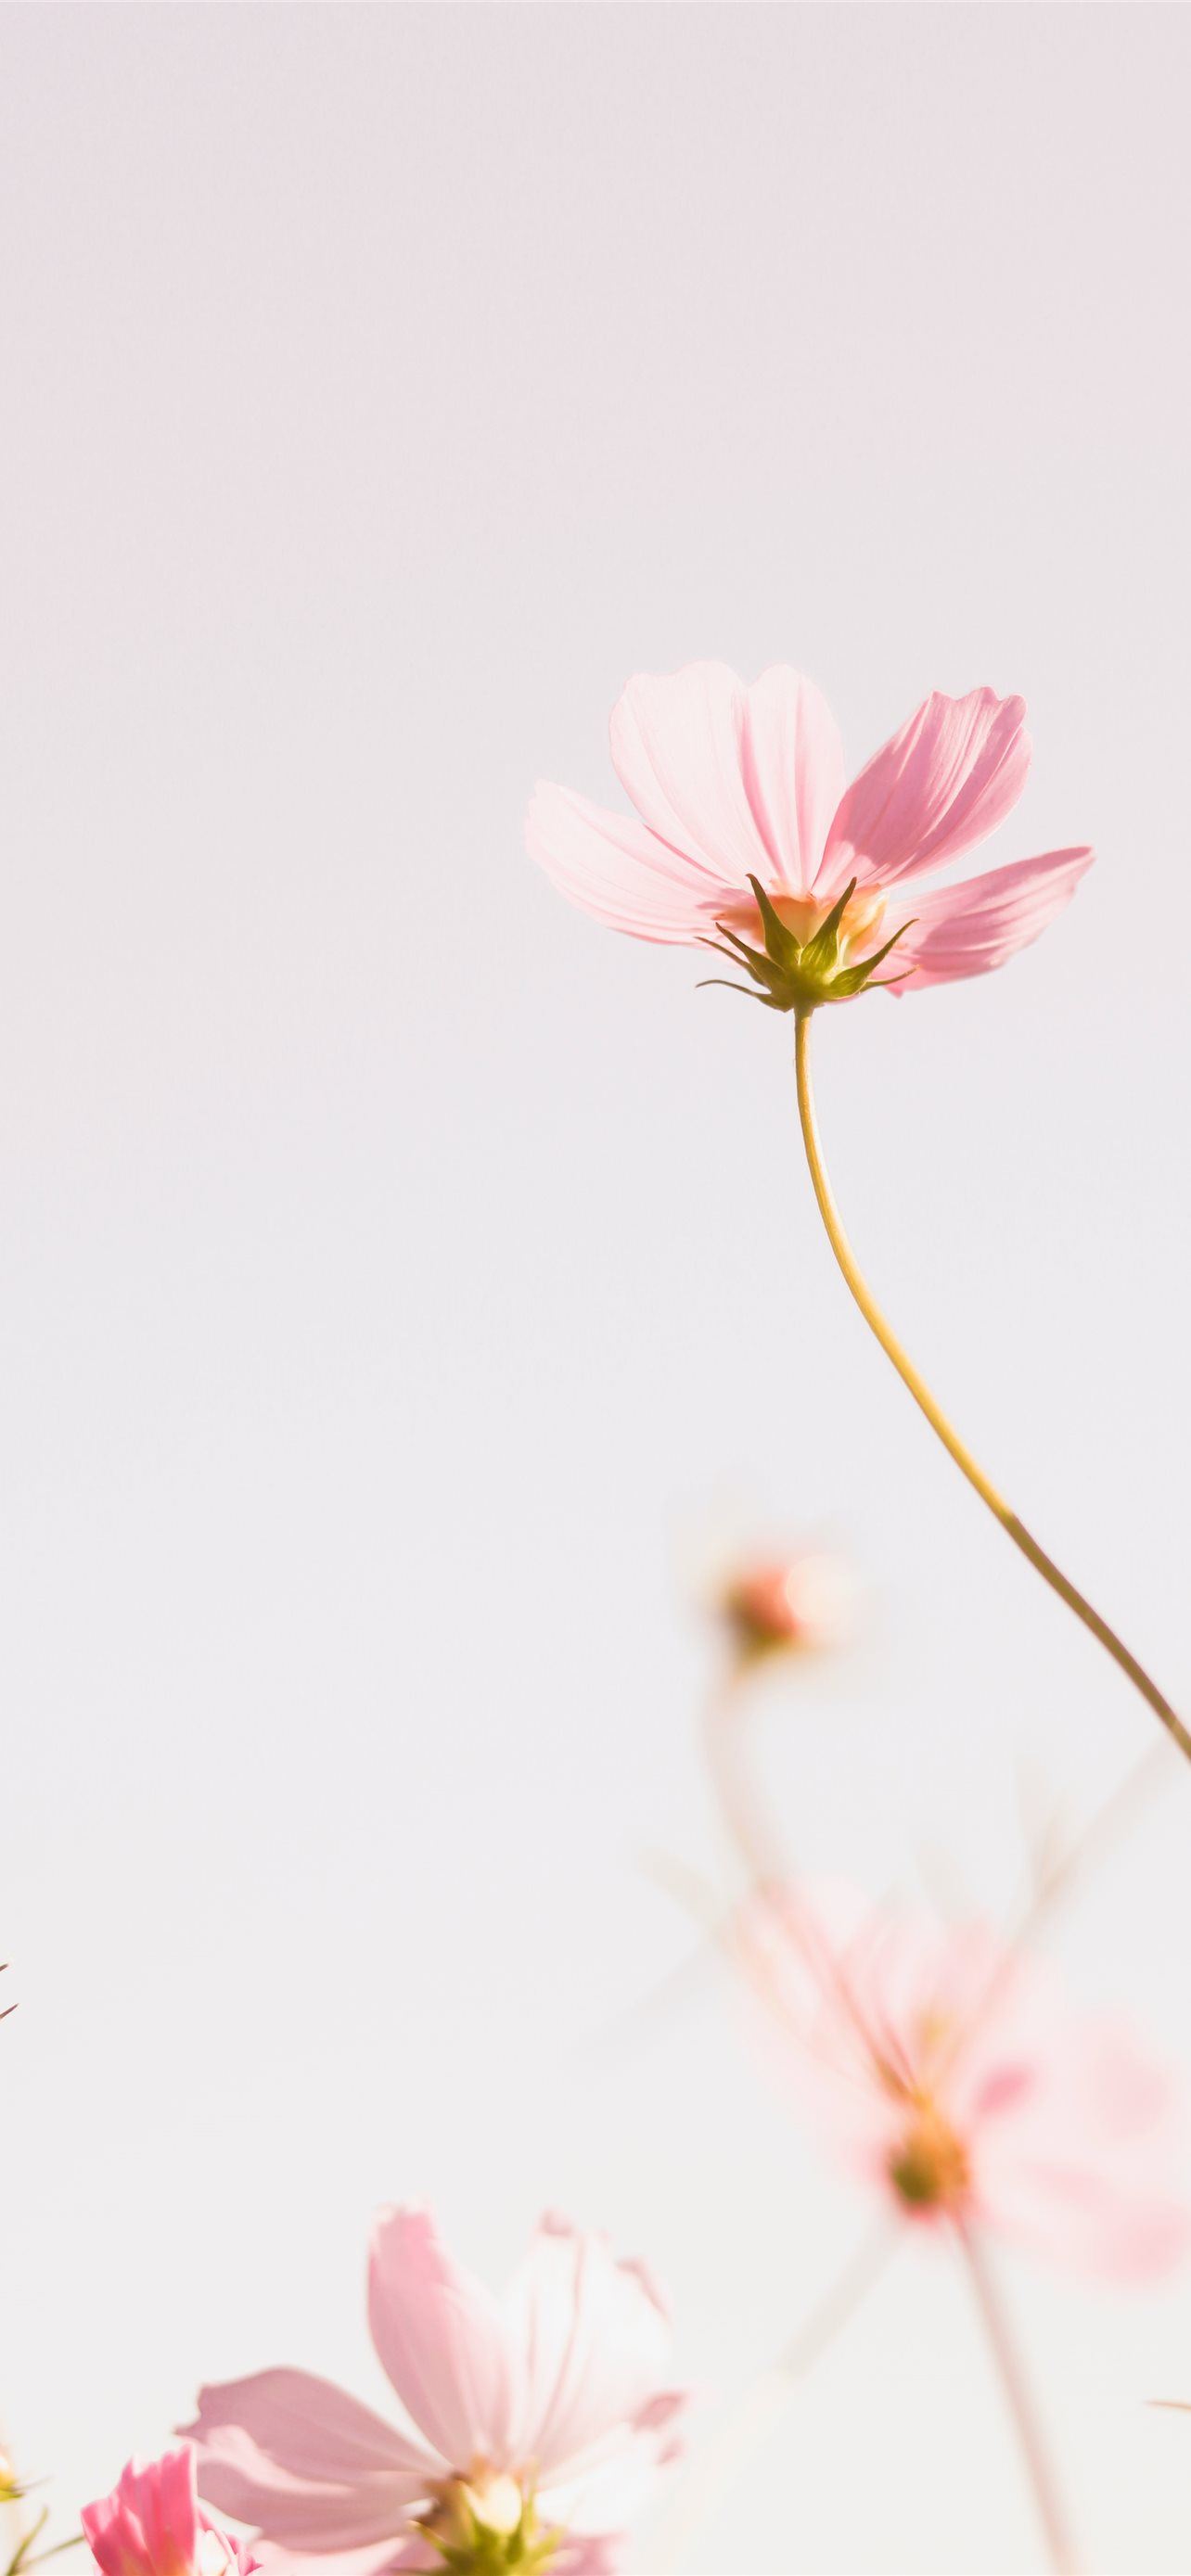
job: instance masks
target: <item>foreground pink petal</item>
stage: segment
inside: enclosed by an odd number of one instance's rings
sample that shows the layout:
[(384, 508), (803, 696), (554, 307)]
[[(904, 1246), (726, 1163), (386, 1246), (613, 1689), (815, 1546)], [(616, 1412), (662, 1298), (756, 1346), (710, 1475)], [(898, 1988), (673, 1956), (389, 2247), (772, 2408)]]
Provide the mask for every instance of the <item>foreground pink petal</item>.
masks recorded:
[(1191, 2243), (1191, 2213), (1177, 2184), (1183, 2127), (1173, 2087), (1126, 2033), (1071, 2009), (1039, 1966), (978, 1922), (946, 1927), (922, 1908), (868, 1908), (852, 1890), (770, 1891), (743, 1910), (737, 1926), (737, 1956), (784, 2039), (783, 2062), (804, 2104), (842, 2161), (912, 2224), (980, 2223), (1092, 2276), (1136, 2280), (1169, 2268)]
[(177, 2449), (144, 2468), (130, 2460), (111, 2494), (84, 2507), (80, 2520), (93, 2557), (104, 2576), (249, 2576), (255, 2562), (249, 2553), (200, 2515), (197, 2507), (194, 2456), (189, 2449)]
[(202, 2391), (190, 2434), (198, 2450), (200, 2491), (257, 2528), (265, 2560), (334, 2562), (341, 2576), (380, 2576), (380, 2568), (429, 2568), (474, 2548), (486, 2568), (527, 2565), (548, 2545), (551, 2576), (612, 2576), (626, 2519), (676, 2448), (674, 2422), (685, 2400), (664, 2382), (669, 2335), (662, 2303), (639, 2265), (617, 2261), (602, 2241), (548, 2218), (503, 2306), (453, 2262), (426, 2210), (399, 2207), (381, 2213), (374, 2230), (369, 2271), (369, 2312), (378, 2351), (407, 2419), (395, 2429), (329, 2384), (298, 2371), (276, 2370)]
[(508, 2454), (517, 2410), (517, 2388), (497, 2306), (483, 2286), (454, 2262), (443, 2245), (430, 2212), (420, 2208), (391, 2208), (380, 2213), (373, 2227), (369, 2267), (369, 2323), (376, 2350), (396, 2392), (410, 2416), (442, 2458), (452, 2462), (478, 2451), (495, 2458)]
[(512, 2343), (523, 2355), (524, 2410), (521, 2435), (528, 2451), (548, 2467), (550, 2485), (568, 2479), (615, 2428), (617, 2451), (624, 2453), (623, 2429), (647, 2431), (652, 2452), (671, 2339), (668, 2314), (652, 2282), (640, 2264), (618, 2260), (601, 2238), (582, 2234), (560, 2217), (545, 2217), (527, 2259), (511, 2288), (507, 2309)]
[(526, 821), (528, 850), (569, 898), (609, 927), (651, 942), (689, 944), (712, 922), (725, 893), (719, 881), (681, 861), (634, 819), (604, 810), (566, 789), (542, 785), (536, 790)]
[(386, 2540), (438, 2471), (438, 2458), (427, 2445), (405, 2437), (331, 2383), (299, 2370), (273, 2369), (239, 2381), (202, 2389), (195, 2421), (183, 2429), (199, 2448), (202, 2461), (202, 2493), (223, 2511), (300, 2550), (350, 2551)]
[(1035, 939), (1067, 904), (1095, 855), (1088, 846), (1051, 852), (931, 891), (889, 911), (888, 925), (893, 928), (900, 912), (910, 922), (890, 961), (898, 980), (891, 987), (898, 995), (931, 983), (961, 979), (991, 971)]
[(665, 677), (639, 675), (629, 683), (611, 716), (611, 757), (637, 814), (616, 814), (560, 787), (538, 786), (527, 819), (527, 848), (564, 894), (607, 926), (648, 941), (686, 945), (714, 939), (722, 926), (755, 945), (764, 927), (750, 880), (756, 880), (795, 941), (807, 944), (854, 879), (857, 887), (839, 928), (836, 967), (845, 978), (839, 999), (860, 988), (860, 971), (918, 908), (922, 930), (906, 934), (885, 975), (911, 961), (902, 992), (990, 970), (1035, 936), (1068, 897), (1092, 853), (1070, 849), (933, 895), (917, 908), (895, 894), (902, 881), (963, 854), (994, 829), (1021, 795), (1031, 758), (1023, 700), (980, 688), (954, 699), (934, 692), (846, 788), (839, 733), (814, 684), (784, 665), (771, 669), (749, 688), (723, 664), (704, 662)]
[(883, 885), (956, 857), (989, 834), (1020, 798), (1031, 759), (1022, 698), (999, 699), (986, 687), (957, 699), (934, 692), (891, 740), (878, 751), (847, 790), (832, 823), (824, 859), (823, 882), (835, 893), (853, 874)]

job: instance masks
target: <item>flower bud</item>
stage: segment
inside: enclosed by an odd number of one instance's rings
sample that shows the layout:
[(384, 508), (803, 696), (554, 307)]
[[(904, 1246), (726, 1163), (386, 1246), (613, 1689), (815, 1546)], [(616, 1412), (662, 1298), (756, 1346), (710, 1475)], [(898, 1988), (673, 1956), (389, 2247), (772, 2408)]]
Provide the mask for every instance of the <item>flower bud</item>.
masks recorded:
[(723, 1584), (719, 1606), (731, 1638), (738, 1667), (743, 1669), (776, 1655), (822, 1650), (840, 1640), (852, 1589), (844, 1562), (826, 1553), (807, 1550), (782, 1557), (763, 1557), (741, 1564)]

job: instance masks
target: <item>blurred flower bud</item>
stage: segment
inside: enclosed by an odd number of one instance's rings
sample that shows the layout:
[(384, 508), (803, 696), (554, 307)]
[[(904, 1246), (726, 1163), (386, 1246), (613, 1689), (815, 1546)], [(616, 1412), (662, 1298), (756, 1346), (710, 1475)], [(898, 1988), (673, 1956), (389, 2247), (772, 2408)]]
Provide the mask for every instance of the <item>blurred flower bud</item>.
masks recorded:
[(848, 1626), (854, 1588), (849, 1568), (842, 1559), (820, 1551), (805, 1550), (780, 1557), (759, 1557), (736, 1566), (723, 1584), (718, 1605), (730, 1636), (737, 1664), (742, 1670), (774, 1655), (823, 1650), (841, 1642)]

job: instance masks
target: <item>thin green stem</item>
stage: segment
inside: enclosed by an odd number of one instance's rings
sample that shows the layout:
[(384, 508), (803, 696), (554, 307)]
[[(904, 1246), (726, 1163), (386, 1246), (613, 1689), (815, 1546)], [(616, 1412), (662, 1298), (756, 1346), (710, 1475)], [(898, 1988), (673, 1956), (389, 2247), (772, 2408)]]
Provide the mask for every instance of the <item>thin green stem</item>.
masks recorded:
[(1096, 1639), (1132, 1683), (1186, 1757), (1191, 1761), (1191, 1733), (1131, 1651), (1047, 1554), (998, 1491), (955, 1430), (887, 1322), (865, 1282), (844, 1229), (824, 1165), (815, 1112), (809, 1061), (810, 1014), (797, 1017), (795, 1056), (798, 1104), (802, 1135), (816, 1201), (834, 1256), (857, 1306), (909, 1392), (956, 1465), (1026, 1559)]

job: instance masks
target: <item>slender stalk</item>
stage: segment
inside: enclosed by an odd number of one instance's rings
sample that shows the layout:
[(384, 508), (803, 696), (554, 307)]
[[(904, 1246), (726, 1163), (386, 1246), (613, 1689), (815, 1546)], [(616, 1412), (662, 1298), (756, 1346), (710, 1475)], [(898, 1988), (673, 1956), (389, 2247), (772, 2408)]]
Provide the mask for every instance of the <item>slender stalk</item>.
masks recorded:
[(976, 2232), (961, 2222), (956, 2227), (980, 2315), (1018, 2438), (1027, 2475), (1045, 2533), (1052, 2566), (1058, 2576), (1075, 2576), (1078, 2564), (1029, 2385), (982, 2247)]
[(799, 1117), (814, 1193), (831, 1247), (849, 1290), (869, 1326), (909, 1392), (956, 1465), (1026, 1559), (1097, 1640), (1133, 1684), (1187, 1758), (1191, 1761), (1191, 1733), (1131, 1651), (1045, 1552), (998, 1491), (954, 1429), (879, 1309), (860, 1271), (842, 1223), (824, 1165), (815, 1112), (809, 1065), (809, 1013), (797, 1017), (795, 1058)]
[(778, 1838), (763, 1815), (742, 1740), (750, 1716), (747, 1689), (739, 1677), (732, 1673), (711, 1693), (704, 1721), (704, 1744), (710, 1779), (723, 1822), (753, 1888), (782, 1882), (790, 1874)]

